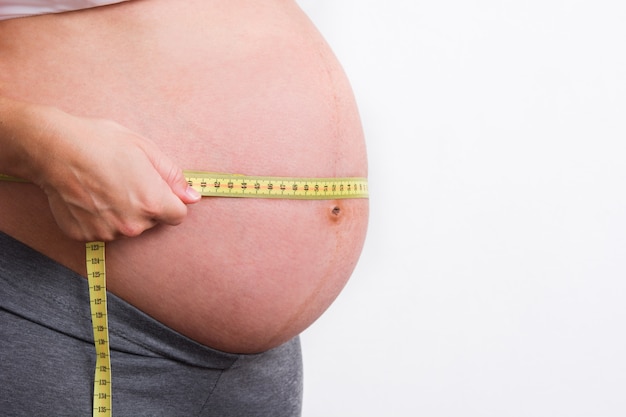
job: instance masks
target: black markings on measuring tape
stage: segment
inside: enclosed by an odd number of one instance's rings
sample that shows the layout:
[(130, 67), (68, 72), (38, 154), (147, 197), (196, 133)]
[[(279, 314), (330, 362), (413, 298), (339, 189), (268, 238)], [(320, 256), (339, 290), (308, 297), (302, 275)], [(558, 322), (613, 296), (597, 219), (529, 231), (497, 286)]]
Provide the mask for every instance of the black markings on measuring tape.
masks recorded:
[(313, 178), (246, 176), (231, 174), (219, 174), (197, 171), (185, 171), (185, 176), (189, 184), (204, 196), (227, 197), (277, 198), (284, 199), (333, 199), (368, 198), (366, 178)]
[(96, 358), (93, 399), (93, 416), (109, 417), (111, 413), (111, 376), (109, 348), (109, 339), (106, 304), (106, 283), (104, 242), (91, 242), (86, 245), (86, 266), (89, 285), (92, 323)]

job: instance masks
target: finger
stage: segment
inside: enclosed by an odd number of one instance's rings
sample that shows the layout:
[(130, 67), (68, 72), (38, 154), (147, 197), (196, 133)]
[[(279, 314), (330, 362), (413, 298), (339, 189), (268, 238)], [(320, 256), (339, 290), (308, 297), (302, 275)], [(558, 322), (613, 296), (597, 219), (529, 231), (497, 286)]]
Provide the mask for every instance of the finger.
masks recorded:
[(185, 178), (182, 170), (178, 167), (168, 158), (164, 155), (155, 151), (155, 154), (150, 155), (156, 170), (169, 186), (171, 190), (183, 203), (188, 204), (196, 203), (201, 199), (201, 195), (191, 187), (190, 187)]
[(173, 176), (170, 180), (166, 180), (172, 191), (180, 200), (186, 204), (192, 204), (197, 202), (201, 199), (201, 195), (188, 184), (185, 178), (182, 170), (175, 168)]
[(164, 193), (164, 198), (162, 208), (154, 217), (156, 221), (170, 225), (178, 225), (184, 220), (187, 214), (187, 207), (185, 203), (168, 189)]
[(144, 232), (156, 226), (159, 222), (156, 218), (151, 218), (145, 217), (132, 220), (130, 219), (124, 219), (123, 223), (117, 225), (117, 227), (113, 227), (108, 230), (109, 233), (113, 233), (113, 239), (124, 238), (129, 238), (136, 237), (140, 235)]

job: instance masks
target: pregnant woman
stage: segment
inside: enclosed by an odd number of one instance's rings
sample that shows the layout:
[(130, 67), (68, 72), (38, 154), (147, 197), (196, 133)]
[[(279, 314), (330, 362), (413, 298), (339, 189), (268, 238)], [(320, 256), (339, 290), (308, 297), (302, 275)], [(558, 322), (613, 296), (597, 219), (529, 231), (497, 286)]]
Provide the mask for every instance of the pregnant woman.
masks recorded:
[(94, 353), (86, 276), (84, 241), (107, 240), (107, 274), (114, 413), (119, 415), (286, 416), (300, 415), (302, 371), (298, 334), (318, 318), (338, 295), (354, 269), (365, 238), (368, 213), (367, 199), (324, 200), (202, 199), (186, 185), (182, 169), (270, 176), (309, 177), (364, 177), (368, 174), (365, 147), (357, 109), (347, 79), (327, 44), (295, 2), (290, 0), (112, 0), (0, 1), (0, 172), (25, 179), (30, 183), (0, 182), (0, 409), (8, 415), (90, 415), (92, 398)]

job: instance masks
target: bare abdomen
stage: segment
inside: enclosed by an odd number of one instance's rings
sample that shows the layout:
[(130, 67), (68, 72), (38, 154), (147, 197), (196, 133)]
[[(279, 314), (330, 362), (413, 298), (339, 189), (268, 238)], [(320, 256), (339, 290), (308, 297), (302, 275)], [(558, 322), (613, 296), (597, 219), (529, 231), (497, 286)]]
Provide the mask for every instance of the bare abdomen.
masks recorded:
[[(323, 40), (293, 3), (280, 1), (252, 2), (229, 1), (176, 3), (156, 0), (149, 2), (131, 2), (79, 13), (3, 22), (0, 26), (0, 94), (58, 107), (78, 115), (112, 119), (154, 141), (183, 168), (260, 175), (322, 177), (367, 176), (366, 155), (357, 110), (344, 74)], [(107, 244), (108, 289), (172, 328), (204, 344), (227, 351), (256, 352), (280, 344), (303, 330), (326, 309), (344, 286), (357, 261), (366, 234), (368, 200), (308, 201), (206, 198), (190, 208), (188, 218), (178, 227), (158, 227), (138, 237)], [(83, 255), (80, 244), (63, 239), (50, 216), (44, 195), (32, 186), (0, 183), (0, 197), (3, 213), (1, 229), (83, 274)], [(45, 39), (34, 39), (32, 33), (47, 32)]]

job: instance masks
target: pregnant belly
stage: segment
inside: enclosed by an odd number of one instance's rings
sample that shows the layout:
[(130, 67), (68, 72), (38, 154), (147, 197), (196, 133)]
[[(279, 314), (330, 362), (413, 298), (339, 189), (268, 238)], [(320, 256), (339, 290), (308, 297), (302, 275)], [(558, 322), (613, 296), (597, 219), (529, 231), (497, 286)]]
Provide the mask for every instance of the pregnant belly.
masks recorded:
[[(327, 45), (293, 2), (177, 2), (154, 0), (150, 2), (137, 1), (76, 13), (4, 22), (0, 29), (1, 94), (42, 104), (54, 105), (77, 115), (112, 119), (155, 141), (181, 168), (260, 175), (315, 177), (367, 176), (366, 156), (358, 114), (347, 80)], [(189, 208), (188, 218), (177, 227), (159, 226), (138, 237), (107, 244), (108, 289), (165, 324), (205, 345), (232, 352), (255, 352), (274, 347), (299, 333), (321, 315), (343, 288), (357, 262), (365, 236), (368, 212), (367, 200), (308, 201), (206, 198)], [(45, 196), (32, 185), (0, 184), (3, 215), (1, 229), (84, 275), (82, 245), (62, 237), (48, 210)], [(35, 46), (32, 33), (46, 33), (46, 38), (37, 37)]]

